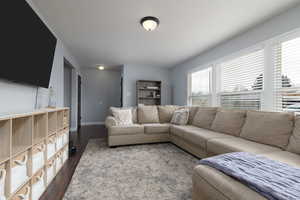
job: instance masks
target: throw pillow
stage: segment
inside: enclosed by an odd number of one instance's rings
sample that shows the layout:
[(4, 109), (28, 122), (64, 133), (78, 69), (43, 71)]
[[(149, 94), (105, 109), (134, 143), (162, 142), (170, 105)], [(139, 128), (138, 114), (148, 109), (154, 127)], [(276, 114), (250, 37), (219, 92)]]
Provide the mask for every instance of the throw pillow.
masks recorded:
[(124, 110), (130, 109), (132, 113), (132, 121), (134, 124), (138, 123), (137, 116), (137, 108), (135, 107), (121, 107), (123, 108), (119, 107), (110, 107), (110, 115), (114, 116), (113, 115), (113, 110), (121, 110), (119, 109)]
[(112, 113), (115, 119), (116, 119), (117, 125), (122, 126), (131, 125), (133, 124), (132, 117), (132, 110), (130, 109), (112, 109)]
[(180, 110), (176, 110), (173, 115), (171, 122), (172, 124), (181, 125), (186, 125), (188, 123), (189, 117), (189, 109), (178, 109)]

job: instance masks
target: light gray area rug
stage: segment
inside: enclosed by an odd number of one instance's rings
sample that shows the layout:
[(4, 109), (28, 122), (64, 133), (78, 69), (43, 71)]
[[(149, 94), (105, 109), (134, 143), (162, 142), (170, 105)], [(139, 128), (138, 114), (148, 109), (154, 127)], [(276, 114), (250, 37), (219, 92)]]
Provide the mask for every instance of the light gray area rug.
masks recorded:
[(109, 148), (104, 140), (90, 140), (77, 168), (63, 200), (190, 200), (192, 192), (192, 173), (193, 169), (197, 164), (198, 159), (188, 154), (172, 144), (167, 143), (161, 144), (141, 145), (129, 146), (114, 148)]

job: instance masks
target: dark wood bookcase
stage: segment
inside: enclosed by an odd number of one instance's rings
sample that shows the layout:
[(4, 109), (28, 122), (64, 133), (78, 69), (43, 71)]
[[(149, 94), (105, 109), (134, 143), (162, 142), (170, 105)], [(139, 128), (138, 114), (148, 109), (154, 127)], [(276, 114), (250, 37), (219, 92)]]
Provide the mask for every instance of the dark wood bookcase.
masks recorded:
[(136, 82), (137, 93), (136, 91), (137, 97), (137, 104), (140, 105), (161, 105), (161, 85), (162, 85), (161, 81), (142, 80), (140, 80)]

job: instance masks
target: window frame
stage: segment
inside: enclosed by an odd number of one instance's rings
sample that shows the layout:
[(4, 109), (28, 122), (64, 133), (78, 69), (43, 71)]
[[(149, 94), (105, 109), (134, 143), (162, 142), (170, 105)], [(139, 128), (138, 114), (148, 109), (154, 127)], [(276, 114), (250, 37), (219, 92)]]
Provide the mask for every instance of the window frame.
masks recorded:
[[(217, 90), (217, 98), (218, 106), (222, 107), (222, 96), (228, 96), (233, 95), (231, 96), (238, 95), (245, 95), (258, 94), (260, 99), (260, 110), (261, 110), (264, 104), (263, 95), (265, 88), (265, 78), (266, 58), (266, 52), (265, 45), (261, 44), (258, 44), (246, 49), (242, 50), (224, 58), (219, 60), (216, 65), (218, 75), (217, 82), (218, 87)], [(222, 91), (223, 84), (222, 69), (222, 64), (230, 61), (247, 55), (253, 53), (257, 51), (260, 51), (263, 50), (264, 56), (263, 61), (264, 59), (263, 74), (263, 80), (262, 89), (260, 90), (239, 91), (228, 92)]]
[[(283, 42), (284, 43), (298, 38), (300, 39), (300, 29), (298, 30), (297, 28), (297, 30), (290, 33), (288, 33), (282, 36), (278, 37), (277, 38), (272, 44), (272, 59), (273, 63), (272, 67), (273, 71), (273, 107), (273, 111), (282, 112), (293, 112), (298, 115), (300, 114), (300, 111), (288, 111), (283, 107), (279, 107), (279, 105), (278, 105), (280, 100), (278, 99), (280, 95), (280, 93), (288, 92), (296, 90), (300, 90), (300, 86), (284, 88), (282, 87), (278, 87), (278, 77), (278, 72), (277, 70), (278, 66), (276, 62), (277, 62), (277, 58), (276, 54), (277, 54), (276, 50), (280, 44), (281, 46)], [(283, 75), (281, 71), (280, 77)], [(283, 96), (285, 95), (281, 95), (281, 97)]]
[[(188, 72), (188, 76), (187, 78), (188, 84), (187, 101), (187, 105), (192, 106), (192, 98), (196, 98), (199, 97), (199, 98), (203, 97), (207, 97), (208, 99), (208, 105), (206, 106), (212, 106), (212, 100), (213, 82), (213, 65), (204, 65), (206, 66), (196, 68)], [(195, 73), (202, 71), (204, 71), (205, 70), (210, 70), (209, 75), (209, 93), (204, 95), (193, 96), (192, 93), (192, 74)]]
[[(264, 49), (264, 69), (263, 71), (264, 75), (264, 79), (263, 86), (262, 90), (255, 90), (250, 92), (260, 92), (261, 101), (260, 110), (267, 111), (278, 111), (276, 105), (276, 98), (275, 100), (276, 92), (276, 88), (274, 80), (275, 64), (275, 54), (274, 47), (280, 43), (284, 42), (300, 37), (300, 28), (298, 28), (293, 30), (273, 37), (250, 46), (224, 56), (217, 58), (218, 54), (214, 57), (218, 59), (213, 59), (205, 64), (201, 64), (201, 67), (192, 67), (190, 71), (188, 71), (187, 75), (187, 88), (186, 99), (187, 105), (191, 105), (190, 98), (191, 90), (190, 75), (191, 73), (211, 67), (212, 69), (211, 84), (210, 82), (211, 92), (210, 106), (221, 106), (220, 98), (220, 94), (227, 95), (231, 93), (225, 92), (221, 92), (221, 81), (222, 79), (220, 71), (220, 64), (227, 61), (246, 54), (256, 50)], [(249, 91), (243, 92), (237, 92), (240, 94), (244, 93), (245, 94), (249, 93)]]

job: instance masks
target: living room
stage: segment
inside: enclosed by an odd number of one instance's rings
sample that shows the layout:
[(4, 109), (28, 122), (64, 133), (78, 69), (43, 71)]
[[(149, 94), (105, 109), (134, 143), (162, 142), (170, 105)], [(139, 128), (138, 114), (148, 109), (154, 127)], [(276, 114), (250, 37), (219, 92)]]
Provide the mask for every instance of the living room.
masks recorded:
[(3, 19), (2, 39), (3, 53), (0, 74), (0, 200), (75, 200), (79, 199), (136, 200), (144, 199), (179, 200), (281, 200), (300, 199), (300, 92), (300, 0), (263, 0), (241, 1), (191, 0), (187, 1), (101, 0), (82, 1), (78, 0), (22, 0), (4, 3), (1, 14)]

